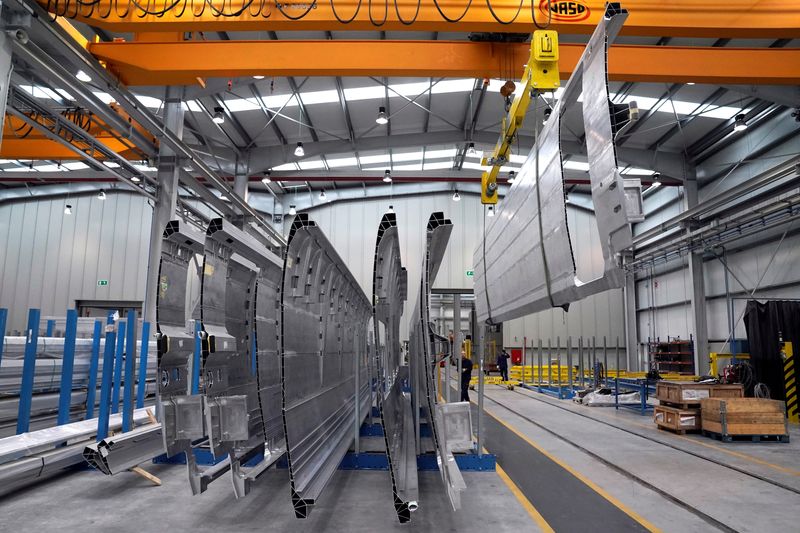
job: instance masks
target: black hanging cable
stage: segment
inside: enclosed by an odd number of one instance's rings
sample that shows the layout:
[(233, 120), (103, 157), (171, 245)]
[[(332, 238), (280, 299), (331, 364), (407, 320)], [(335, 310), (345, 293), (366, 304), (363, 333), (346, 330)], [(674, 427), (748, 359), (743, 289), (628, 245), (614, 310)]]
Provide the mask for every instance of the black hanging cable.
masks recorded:
[(417, 20), (419, 13), (421, 5), (421, 0), (418, 0), (416, 10), (413, 17), (408, 21), (402, 18), (399, 8), (398, 4), (398, 0), (394, 0), (395, 9), (399, 22), (404, 25), (409, 26), (413, 24)]
[(378, 22), (375, 21), (372, 15), (372, 0), (368, 0), (368, 12), (370, 21), (374, 26), (379, 27), (383, 26), (386, 22), (388, 18), (388, 13), (389, 9), (388, 4), (388, 0), (384, 0), (385, 8), (384, 17), (382, 21)]
[(441, 16), (448, 22), (455, 23), (460, 22), (464, 18), (471, 6), (473, 0), (469, 0), (464, 10), (461, 15), (456, 18), (451, 18), (446, 15), (440, 6), (437, 0), (433, 0), (434, 5)]
[(531, 14), (532, 20), (534, 24), (538, 29), (543, 30), (547, 29), (551, 25), (552, 19), (552, 13), (551, 0), (547, 0), (547, 10), (548, 14), (547, 23), (544, 25), (540, 25), (536, 18), (535, 9), (535, 0), (531, 0)]
[(509, 25), (516, 21), (521, 11), (524, 1), (525, 0), (520, 0), (520, 2), (516, 12), (512, 19), (508, 21), (504, 21), (498, 17), (493, 8), (491, 4), (491, 0), (486, 0), (486, 3), (489, 10), (494, 19), (499, 23), (503, 25)]
[(345, 19), (340, 17), (337, 12), (334, 4), (334, 0), (330, 0), (331, 9), (333, 14), (337, 21), (343, 24), (348, 24), (354, 20), (357, 16), (359, 12), (362, 5), (363, 0), (359, 0), (356, 8), (351, 18)]

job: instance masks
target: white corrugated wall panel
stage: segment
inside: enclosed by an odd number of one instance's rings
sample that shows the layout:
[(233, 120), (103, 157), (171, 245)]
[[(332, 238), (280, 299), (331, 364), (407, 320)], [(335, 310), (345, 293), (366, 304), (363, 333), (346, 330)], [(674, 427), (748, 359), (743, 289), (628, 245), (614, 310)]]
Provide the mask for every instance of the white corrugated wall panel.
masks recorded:
[[(79, 300), (143, 300), (152, 209), (143, 198), (132, 194), (110, 192), (104, 202), (93, 195), (55, 199), (33, 200), (0, 205), (0, 246), (4, 256), (0, 264), (0, 307), (9, 308), (8, 331), (21, 331), (26, 327), (28, 308), (39, 307), (44, 315), (62, 315)], [(97, 287), (97, 279), (109, 279), (109, 286)], [(72, 204), (72, 215), (64, 214), (64, 205)]]

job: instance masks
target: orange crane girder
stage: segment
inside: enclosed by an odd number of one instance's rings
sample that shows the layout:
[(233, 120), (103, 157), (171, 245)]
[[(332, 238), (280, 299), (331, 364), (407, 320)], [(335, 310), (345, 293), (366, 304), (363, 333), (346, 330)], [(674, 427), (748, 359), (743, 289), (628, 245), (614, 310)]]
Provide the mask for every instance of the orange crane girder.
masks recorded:
[[(291, 0), (278, 4), (272, 0), (231, 0), (214, 4), (216, 11), (199, 3), (180, 0), (175, 4), (170, 0), (134, 4), (124, 0), (105, 0), (77, 5), (75, 0), (38, 0), (43, 8), (88, 24), (118, 32), (158, 31), (164, 32), (219, 31), (361, 31), (502, 32), (530, 33), (532, 29), (532, 10), (541, 24), (547, 20), (547, 0), (529, 0), (520, 5), (519, 0), (491, 0), (491, 6), (497, 18), (509, 24), (499, 23), (485, 3), (462, 0), (421, 0), (396, 0), (396, 10), (387, 5), (385, 22), (379, 27), (370, 21), (369, 4), (358, 0), (337, 0), (333, 2), (309, 0)], [(760, 38), (800, 38), (800, 4), (795, 0), (729, 0), (723, 1), (675, 0), (625, 0), (621, 5), (631, 13), (621, 34), (645, 36)], [(604, 10), (605, 0), (552, 0), (552, 29), (564, 34), (591, 34)], [(384, 19), (384, 11), (372, 5), (372, 19), (379, 22)], [(464, 15), (457, 23), (446, 21), (439, 9), (452, 20)], [(228, 14), (243, 13), (233, 16), (219, 16), (219, 9)], [(162, 15), (157, 12), (173, 6)], [(147, 9), (154, 14), (146, 14), (141, 9)]]
[[(215, 41), (90, 43), (87, 48), (127, 85), (192, 85), (200, 78), (258, 76), (347, 76), (515, 78), (530, 56), (528, 43), (495, 43), (460, 41), (373, 41), (369, 40), (297, 41)], [(614, 45), (609, 53), (609, 77), (615, 81), (648, 82), (687, 82), (717, 84), (778, 84), (795, 85), (800, 77), (800, 49), (642, 46)], [(560, 79), (567, 79), (578, 61), (585, 45), (560, 43)]]

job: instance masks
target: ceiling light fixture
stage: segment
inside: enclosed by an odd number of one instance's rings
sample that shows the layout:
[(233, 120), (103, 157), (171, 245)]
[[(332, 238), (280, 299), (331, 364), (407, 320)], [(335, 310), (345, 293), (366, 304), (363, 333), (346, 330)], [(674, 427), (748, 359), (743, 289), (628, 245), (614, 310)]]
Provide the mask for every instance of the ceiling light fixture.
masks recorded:
[(265, 173), (264, 171), (264, 176), (261, 180), (261, 182), (265, 185), (271, 183), (271, 173), (270, 171), (266, 171)]
[(97, 198), (100, 200), (104, 200), (106, 199), (106, 195), (105, 191), (101, 189), (98, 193)]
[(687, 82), (687, 86), (688, 85), (692, 86), (695, 85), (695, 82)]
[(395, 211), (394, 210), (393, 205), (389, 205), (388, 213), (393, 214), (394, 214)]
[(745, 120), (746, 118), (745, 114), (737, 114), (735, 118), (734, 132), (738, 132), (746, 130), (748, 126)]
[(254, 74), (253, 79), (258, 80), (262, 80), (266, 77), (263, 75), (255, 75)]
[(214, 112), (212, 116), (212, 121), (216, 124), (222, 124), (225, 122), (225, 118), (223, 112), (223, 108), (218, 106), (214, 108)]
[(377, 124), (382, 125), (386, 125), (389, 121), (389, 119), (386, 113), (386, 111), (385, 107), (381, 106), (379, 108), (379, 112), (375, 120)]
[(384, 174), (383, 181), (383, 182), (387, 183), (391, 183), (392, 182), (391, 171), (387, 169)]
[(326, 194), (324, 189), (322, 189), (319, 195), (319, 199), (321, 200), (325, 200), (326, 198)]
[(460, 196), (458, 191), (456, 189), (452, 197), (452, 199), (453, 201), (458, 202), (460, 201)]
[(471, 155), (475, 155), (477, 153), (473, 142), (468, 143), (467, 154)]
[(91, 82), (92, 78), (84, 71), (83, 70), (79, 70), (76, 75), (76, 78), (80, 81), (86, 83)]
[(294, 216), (297, 214), (295, 205), (290, 205), (290, 207), (288, 213), (290, 216)]
[(73, 214), (72, 213), (72, 207), (69, 203), (65, 205), (64, 214), (69, 215)]
[(544, 111), (543, 120), (543, 124), (546, 124), (552, 113), (552, 111), (550, 108), (546, 108)]
[(511, 170), (513, 171), (509, 171), (508, 175), (507, 182), (509, 185), (514, 183), (515, 179), (515, 171)]
[(298, 157), (302, 157), (305, 155), (305, 151), (302, 142), (298, 142), (294, 151), (294, 155)]

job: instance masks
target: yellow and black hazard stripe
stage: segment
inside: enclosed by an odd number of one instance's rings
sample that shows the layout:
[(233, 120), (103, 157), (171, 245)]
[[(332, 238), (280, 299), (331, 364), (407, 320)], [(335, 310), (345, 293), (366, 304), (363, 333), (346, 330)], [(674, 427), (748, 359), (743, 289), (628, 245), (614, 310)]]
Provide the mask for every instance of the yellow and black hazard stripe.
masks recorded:
[(791, 342), (783, 343), (784, 369), (785, 398), (786, 402), (787, 416), (790, 422), (798, 423), (800, 418), (798, 414), (798, 396), (796, 376), (796, 369), (795, 360), (793, 352), (793, 347)]

